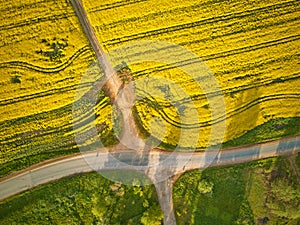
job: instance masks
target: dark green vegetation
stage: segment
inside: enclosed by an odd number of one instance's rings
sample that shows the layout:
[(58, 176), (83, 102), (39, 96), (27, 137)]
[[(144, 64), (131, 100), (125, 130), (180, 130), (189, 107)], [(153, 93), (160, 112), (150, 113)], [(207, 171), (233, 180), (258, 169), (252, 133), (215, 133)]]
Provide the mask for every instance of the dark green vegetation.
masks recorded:
[[(130, 224), (134, 225), (143, 224), (160, 225), (163, 216), (158, 203), (154, 186), (146, 186), (142, 187), (136, 186), (125, 186), (105, 179), (96, 173), (90, 173), (63, 179), (34, 189), (0, 203), (0, 224), (115, 224)], [(134, 183), (138, 184), (138, 180)]]
[(300, 152), (297, 156), (295, 162), (296, 160), (296, 164), (299, 169), (300, 167)]
[[(245, 164), (226, 167), (220, 167), (210, 168), (203, 171), (192, 171), (185, 174), (175, 183), (173, 196), (175, 212), (177, 219), (178, 225), (186, 224), (215, 225), (243, 224), (247, 225), (254, 224), (300, 224), (300, 187), (298, 182), (297, 184), (296, 174), (293, 170), (291, 165), (286, 158), (278, 157)], [(297, 159), (299, 163), (300, 154)]]
[(68, 42), (67, 38), (62, 38), (61, 40), (57, 40), (55, 37), (53, 40), (42, 39), (42, 43), (43, 43), (51, 50), (46, 50), (46, 51), (41, 49), (36, 51), (37, 54), (40, 54), (48, 58), (52, 61), (62, 63), (61, 57), (62, 58), (65, 56), (64, 51), (64, 49), (68, 47)]

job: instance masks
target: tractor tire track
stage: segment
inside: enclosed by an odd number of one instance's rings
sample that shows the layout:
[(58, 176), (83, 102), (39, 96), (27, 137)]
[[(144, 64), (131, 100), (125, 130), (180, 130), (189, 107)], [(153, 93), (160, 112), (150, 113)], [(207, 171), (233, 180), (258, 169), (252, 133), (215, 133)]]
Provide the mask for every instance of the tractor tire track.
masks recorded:
[(196, 27), (202, 25), (213, 24), (226, 21), (233, 19), (242, 18), (250, 16), (257, 16), (257, 13), (268, 13), (272, 11), (281, 9), (285, 7), (290, 7), (294, 8), (294, 7), (298, 6), (298, 1), (293, 0), (288, 2), (280, 3), (263, 7), (251, 9), (243, 11), (222, 15), (221, 16), (208, 18), (194, 22), (187, 23), (183, 24), (170, 26), (165, 28), (161, 28), (144, 32), (111, 39), (102, 43), (107, 46), (122, 43), (135, 40), (142, 39), (146, 37), (152, 37), (158, 35), (179, 31), (183, 29), (188, 29)]
[[(208, 5), (206, 4), (212, 4), (209, 2), (205, 2), (207, 3), (201, 3), (190, 6), (182, 7), (177, 8), (169, 10), (157, 12), (152, 12), (148, 14), (144, 15), (140, 17), (133, 17), (124, 19), (110, 23), (106, 24), (103, 24), (102, 27), (109, 30), (110, 29), (118, 26), (123, 25), (126, 23), (131, 23), (148, 21), (155, 20), (156, 18), (166, 14), (171, 14), (180, 15), (185, 13), (189, 11), (196, 11), (202, 9)], [(287, 11), (279, 10), (275, 12), (279, 14), (278, 15), (283, 15), (295, 12), (297, 12), (297, 11), (296, 7), (292, 7), (287, 9), (285, 10)], [(272, 14), (271, 15), (272, 17), (276, 16), (276, 15)], [(269, 17), (270, 15), (266, 15), (266, 17)], [(164, 29), (168, 29), (166, 28), (161, 28)]]
[(110, 9), (114, 9), (119, 7), (126, 6), (138, 3), (145, 2), (148, 0), (123, 0), (121, 1), (116, 2), (109, 4), (104, 4), (100, 6), (89, 9), (88, 12), (90, 13), (102, 11)]
[(7, 99), (0, 101), (0, 106), (3, 106), (16, 103), (34, 99), (36, 98), (40, 98), (50, 96), (56, 94), (63, 93), (76, 90), (81, 88), (85, 88), (90, 86), (94, 83), (92, 82), (86, 82), (88, 83), (83, 83), (79, 85), (77, 84), (72, 85), (63, 87), (64, 88), (55, 88), (50, 90), (37, 93), (33, 94), (15, 97), (16, 98)]
[[(204, 99), (208, 98), (205, 96), (216, 96), (222, 94), (226, 94), (228, 95), (237, 93), (252, 89), (258, 87), (267, 86), (281, 82), (285, 82), (299, 79), (300, 77), (300, 72), (287, 76), (282, 78), (276, 78), (278, 79), (271, 78), (263, 80), (257, 80), (257, 81), (250, 84), (247, 84), (232, 88), (228, 88), (221, 91), (223, 92), (210, 92), (206, 94), (195, 95), (190, 98), (193, 100), (197, 100)], [(189, 100), (187, 99), (183, 99), (182, 98), (181, 103), (183, 103)]]
[(74, 17), (76, 16), (74, 12), (70, 13), (62, 13), (54, 15), (42, 17), (38, 17), (30, 18), (26, 19), (26, 20), (15, 23), (7, 24), (8, 25), (3, 25), (0, 27), (0, 31), (6, 31), (11, 29), (23, 27), (36, 24), (43, 22), (54, 21), (62, 19), (66, 19), (72, 16)]
[(142, 76), (147, 75), (154, 72), (159, 72), (180, 67), (186, 66), (191, 64), (200, 63), (204, 61), (214, 60), (215, 59), (232, 56), (235, 55), (249, 52), (266, 48), (283, 44), (300, 40), (300, 34), (298, 35), (294, 35), (278, 39), (260, 43), (259, 44), (251, 45), (226, 51), (221, 52), (208, 55), (194, 58), (176, 62), (171, 64), (159, 66), (152, 68), (147, 69), (138, 71), (132, 73), (134, 77), (138, 77)]
[[(72, 123), (67, 124), (57, 127), (50, 128), (43, 130), (34, 131), (26, 132), (21, 134), (17, 134), (4, 138), (0, 139), (0, 145), (8, 144), (9, 143), (13, 143), (22, 139), (26, 137), (31, 139), (37, 136), (49, 135), (57, 133), (59, 131), (65, 133), (69, 132), (76, 127), (80, 128), (93, 122), (95, 118), (95, 113), (93, 108), (88, 113), (72, 121)], [(63, 117), (65, 113), (68, 116), (71, 112), (73, 104), (66, 105), (68, 106), (46, 112), (47, 116), (49, 116), (49, 120), (53, 120), (53, 117), (60, 115), (59, 117)], [(31, 116), (24, 117), (6, 121), (0, 123), (0, 128), (3, 127), (9, 126), (9, 124), (16, 124), (18, 120), (23, 122), (21, 123), (26, 123), (26, 121), (37, 121), (36, 117), (41, 117), (46, 113), (42, 113), (38, 114), (35, 114)], [(104, 101), (99, 103), (96, 107), (100, 110), (104, 108), (111, 103)]]
[(200, 122), (191, 124), (187, 124), (181, 123), (169, 117), (169, 115), (164, 111), (162, 107), (157, 107), (158, 104), (153, 97), (151, 100), (150, 98), (144, 99), (141, 101), (143, 102), (152, 108), (169, 124), (175, 127), (182, 129), (195, 129), (201, 127), (205, 127), (213, 125), (221, 122), (248, 110), (249, 109), (262, 103), (265, 102), (273, 100), (286, 99), (299, 99), (300, 95), (300, 94), (275, 94), (277, 95), (263, 96), (258, 98), (236, 109), (229, 112), (225, 115), (220, 115), (217, 119), (213, 120), (214, 121), (210, 120), (204, 122)]
[[(299, 21), (300, 17), (298, 16), (296, 16), (296, 17), (284, 20), (274, 22), (270, 23), (266, 23), (262, 25), (259, 25), (255, 24), (255, 26), (246, 28), (241, 28), (241, 29), (219, 35), (213, 35), (203, 38), (198, 39), (191, 41), (187, 41), (178, 43), (178, 45), (185, 46), (187, 46), (200, 43), (204, 43), (213, 39), (215, 39), (227, 37), (238, 34), (254, 31), (258, 30), (267, 29), (265, 28), (271, 29), (274, 27), (294, 22)], [(290, 12), (282, 13), (281, 14), (277, 16), (279, 16), (292, 14), (292, 12), (288, 11)], [(176, 38), (180, 38), (182, 36), (186, 36), (186, 34), (182, 33), (180, 35), (176, 35)], [(225, 25), (218, 27), (221, 28), (227, 28), (228, 26), (226, 23)], [(201, 32), (196, 32), (192, 34), (198, 34), (200, 37), (201, 33)]]
[[(37, 5), (43, 3), (48, 3), (51, 1), (45, 0), (40, 0), (42, 1), (37, 1), (33, 3), (26, 3), (24, 2), (21, 6), (17, 5), (12, 7), (4, 8), (1, 7), (0, 12), (6, 12), (11, 11), (22, 10), (36, 8)], [(53, 0), (52, 2), (54, 2)]]
[(73, 54), (68, 60), (60, 65), (56, 66), (57, 67), (47, 68), (43, 67), (34, 65), (26, 62), (16, 61), (6, 62), (0, 63), (0, 68), (17, 68), (33, 70), (33, 71), (45, 73), (57, 73), (65, 69), (69, 66), (79, 57), (89, 52), (91, 55), (92, 53), (92, 52), (89, 46), (84, 46)]
[[(224, 94), (228, 95), (241, 92), (252, 89), (258, 87), (267, 86), (271, 85), (275, 83), (290, 81), (299, 79), (300, 77), (300, 73), (297, 73), (278, 79), (271, 78), (262, 80), (257, 80), (256, 82), (252, 82), (251, 84), (242, 85), (237, 87), (230, 88), (226, 88), (221, 91), (215, 92), (210, 92), (203, 94), (199, 94), (178, 100), (173, 102), (177, 104), (182, 104), (186, 103), (190, 101), (190, 99), (195, 101), (196, 100), (202, 100), (207, 99), (207, 95), (212, 97)], [(136, 88), (139, 92), (144, 93), (139, 97), (143, 98), (145, 96), (152, 96), (143, 90), (138, 88)], [(169, 103), (167, 101), (166, 103), (160, 102), (159, 104), (164, 107), (169, 107)], [(232, 78), (235, 79), (242, 79), (242, 77), (237, 77), (239, 78)]]

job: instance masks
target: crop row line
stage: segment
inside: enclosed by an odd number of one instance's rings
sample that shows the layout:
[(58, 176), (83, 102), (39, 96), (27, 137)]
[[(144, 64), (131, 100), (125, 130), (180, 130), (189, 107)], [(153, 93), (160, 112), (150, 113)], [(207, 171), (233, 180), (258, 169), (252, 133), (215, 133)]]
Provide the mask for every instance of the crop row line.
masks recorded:
[(268, 13), (268, 12), (276, 10), (281, 9), (284, 7), (295, 7), (295, 5), (299, 2), (296, 0), (292, 0), (294, 1), (290, 1), (262, 7), (258, 8), (251, 9), (243, 11), (226, 14), (220, 16), (208, 18), (196, 21), (197, 22), (191, 22), (183, 24), (175, 25), (163, 28), (148, 31), (130, 35), (125, 36), (111, 39), (107, 41), (104, 42), (105, 45), (113, 45), (125, 42), (153, 36), (172, 32), (179, 31), (179, 30), (193, 28), (201, 25), (214, 24), (216, 23), (233, 19), (241, 18), (254, 15), (257, 16), (257, 13)]
[(110, 3), (112, 4), (103, 4), (103, 5), (92, 8), (89, 10), (87, 11), (90, 13), (100, 11), (109, 10), (107, 9), (112, 9), (120, 7), (134, 4), (148, 1), (146, 0), (121, 0), (121, 1)]
[(20, 145), (24, 144), (28, 144), (28, 141), (30, 141), (30, 144), (33, 145), (34, 139), (34, 137), (40, 138), (44, 136), (56, 134), (56, 135), (59, 133), (63, 135), (64, 134), (71, 130), (71, 125), (68, 129), (68, 127), (60, 127), (52, 128), (44, 130), (39, 130), (26, 133), (18, 134), (11, 137), (8, 137), (0, 141), (1, 146), (12, 144)]
[(238, 108), (226, 113), (226, 115), (222, 115), (217, 118), (203, 122), (199, 122), (191, 124), (185, 124), (174, 120), (174, 119), (170, 118), (168, 114), (164, 111), (162, 107), (157, 107), (158, 104), (154, 98), (152, 97), (146, 99), (140, 100), (151, 107), (159, 113), (159, 114), (166, 122), (175, 127), (185, 129), (195, 129), (201, 127), (205, 127), (209, 126), (225, 121), (225, 120), (237, 115), (257, 105), (267, 101), (283, 99), (299, 99), (300, 95), (300, 94), (275, 94), (273, 95), (259, 97), (256, 99)]
[[(178, 45), (183, 46), (191, 45), (193, 44), (204, 43), (213, 39), (228, 37), (234, 35), (242, 33), (244, 33), (259, 30), (268, 28), (268, 29), (272, 30), (273, 27), (278, 26), (289, 23), (299, 21), (300, 16), (298, 16), (291, 18), (277, 21), (273, 20), (273, 21), (269, 23), (259, 24), (255, 24), (255, 26), (249, 27), (244, 27), (219, 35), (213, 34), (212, 35), (194, 40), (189, 41), (185, 41), (178, 43)], [(280, 14), (276, 16), (276, 17), (293, 13), (294, 12), (288, 12), (280, 13)], [(197, 31), (199, 32), (192, 33), (195, 35), (201, 35), (201, 31)], [(181, 33), (180, 35), (176, 36), (176, 38), (186, 35), (187, 34)], [(229, 28), (227, 24), (222, 27), (227, 28)]]
[[(58, 131), (60, 132), (65, 131), (67, 132), (73, 129), (83, 127), (81, 126), (87, 125), (93, 122), (94, 120), (94, 109), (92, 108), (89, 113), (86, 114), (79, 118), (77, 118), (70, 123), (65, 125), (40, 131), (34, 131), (26, 134), (26, 133), (22, 134), (22, 136), (30, 136), (30, 138), (32, 138), (31, 134), (32, 135), (36, 134), (37, 136), (48, 135), (56, 133)], [(62, 117), (64, 112), (71, 111), (73, 104), (70, 104), (63, 107), (49, 111), (47, 113), (55, 116), (60, 115), (60, 117)], [(0, 139), (0, 143), (1, 145), (9, 143), (12, 143), (20, 139), (20, 134), (14, 134), (16, 135)], [(22, 123), (26, 123), (26, 120), (38, 120), (35, 118), (39, 115), (34, 115), (21, 118), (16, 119), (14, 119), (19, 121), (22, 120)], [(102, 109), (107, 106), (109, 102), (104, 101), (99, 103), (98, 108)], [(0, 123), (0, 127), (5, 127), (10, 123), (15, 124), (13, 121), (5, 121)], [(76, 101), (79, 102), (80, 100)]]
[[(265, 60), (243, 66), (242, 66), (239, 68), (233, 68), (215, 73), (216, 77), (221, 76), (225, 74), (237, 73), (242, 74), (239, 72), (246, 72), (247, 74), (245, 75), (241, 75), (237, 77), (232, 77), (231, 80), (241, 80), (250, 76), (248, 74), (250, 70), (251, 72), (251, 70), (260, 68), (266, 65), (270, 66), (273, 64), (278, 63), (282, 63), (296, 59), (300, 56), (300, 54), (293, 54), (291, 55), (287, 55), (277, 58), (273, 58), (269, 60)], [(297, 74), (291, 74), (293, 75), (283, 77), (283, 79), (290, 78)], [(254, 76), (258, 75), (256, 74), (252, 74), (251, 77)]]
[(162, 15), (171, 14), (175, 15), (179, 15), (183, 14), (192, 10), (195, 11), (204, 7), (207, 3), (197, 3), (197, 4), (189, 6), (179, 7), (174, 9), (163, 11), (155, 12), (151, 12), (140, 17), (133, 17), (122, 19), (117, 21), (102, 25), (104, 27), (107, 29), (112, 29), (110, 28), (116, 27), (120, 25), (124, 25), (126, 23), (132, 23), (143, 20), (148, 21), (154, 20)]
[[(216, 59), (235, 55), (250, 52), (252, 51), (279, 45), (287, 43), (296, 41), (300, 39), (300, 35), (292, 35), (294, 36), (290, 36), (278, 39), (260, 43), (259, 44), (251, 45), (226, 51), (221, 52), (207, 55), (201, 57), (196, 57), (189, 59), (175, 62), (167, 65), (163, 65), (134, 72), (131, 74), (137, 77), (147, 75), (154, 72), (160, 72), (166, 70), (178, 68), (189, 65), (197, 63), (202, 63), (203, 61), (207, 61)], [(173, 46), (171, 46), (166, 49), (158, 49), (161, 50), (165, 50), (173, 48)], [(154, 52), (158, 50), (153, 50)]]
[(56, 88), (45, 91), (32, 94), (28, 95), (20, 96), (13, 98), (2, 100), (0, 102), (0, 106), (4, 106), (10, 104), (14, 104), (16, 103), (34, 99), (36, 98), (40, 98), (50, 96), (54, 94), (64, 93), (78, 89), (83, 88), (85, 88), (90, 86), (94, 83), (92, 82), (85, 82), (87, 83), (78, 84), (80, 85), (77, 84), (66, 86), (62, 88)]
[[(226, 88), (221, 91), (217, 92), (212, 92), (204, 94), (196, 95), (195, 95), (191, 98), (194, 100), (198, 100), (206, 98), (208, 96), (212, 96), (210, 97), (216, 96), (222, 94), (233, 94), (248, 90), (255, 88), (266, 86), (278, 83), (290, 81), (299, 79), (300, 78), (300, 74), (299, 72), (284, 77), (282, 78), (275, 78), (275, 79), (271, 77), (271, 78), (263, 80), (258, 80), (254, 82), (251, 82), (251, 84), (247, 84), (236, 87), (230, 88)], [(188, 100), (189, 99), (182, 99), (181, 101), (182, 103)]]
[[(247, 84), (240, 86), (231, 88), (227, 88), (219, 91), (200, 94), (198, 94), (185, 98), (180, 99), (173, 103), (179, 104), (177, 105), (184, 104), (190, 102), (190, 100), (196, 101), (197, 100), (203, 100), (208, 98), (206, 97), (212, 97), (220, 95), (229, 95), (259, 87), (266, 86), (277, 83), (291, 81), (291, 80), (295, 80), (300, 78), (300, 74), (299, 72), (290, 75), (283, 78), (277, 79), (271, 78), (263, 80), (258, 80), (255, 82), (251, 82), (251, 84)], [(149, 96), (151, 95), (145, 92), (145, 91), (138, 88), (137, 89), (137, 90), (143, 93), (142, 96)], [(165, 107), (169, 107), (169, 103), (167, 101), (166, 103), (160, 102), (159, 104), (164, 106)]]
[[(1, 169), (0, 177), (4, 176), (6, 173), (11, 172), (11, 164), (17, 164), (24, 163), (29, 164), (24, 167), (27, 167), (31, 165), (40, 162), (31, 159), (36, 157), (34, 156), (40, 156), (37, 158), (45, 160), (54, 157), (58, 155), (63, 155), (78, 152), (78, 149), (75, 143), (72, 142), (72, 137), (67, 137), (63, 138), (61, 136), (59, 140), (54, 141), (54, 140), (49, 143), (40, 143), (38, 142), (30, 145), (30, 151), (20, 152), (19, 153), (18, 149), (23, 150), (29, 148), (24, 142), (18, 146), (5, 146), (8, 148), (1, 151), (1, 154), (8, 151), (9, 148), (15, 150), (9, 154), (2, 155), (2, 160), (6, 162), (2, 163), (1, 164), (2, 171)], [(45, 138), (45, 141), (50, 139)], [(47, 149), (44, 148), (48, 145)]]
[(29, 9), (36, 8), (33, 6), (35, 6), (42, 3), (49, 3), (49, 0), (43, 0), (39, 1), (35, 1), (34, 3), (25, 3), (25, 2), (20, 5), (16, 5), (8, 8), (2, 8), (1, 6), (0, 12), (4, 12), (11, 11), (13, 9), (15, 10), (13, 11), (20, 10)]
[(8, 30), (11, 29), (18, 28), (30, 25), (36, 24), (41, 22), (54, 21), (62, 19), (65, 19), (71, 16), (75, 16), (75, 12), (69, 13), (64, 12), (59, 14), (49, 16), (41, 17), (28, 18), (22, 21), (18, 22), (10, 23), (12, 24), (3, 25), (0, 27), (0, 31)]
[(15, 61), (0, 63), (0, 68), (18, 68), (27, 69), (39, 72), (46, 73), (56, 73), (61, 71), (68, 67), (70, 64), (80, 56), (88, 52), (91, 52), (91, 50), (89, 46), (84, 46), (73, 54), (67, 61), (55, 67), (49, 68), (42, 67), (31, 64), (27, 62)]

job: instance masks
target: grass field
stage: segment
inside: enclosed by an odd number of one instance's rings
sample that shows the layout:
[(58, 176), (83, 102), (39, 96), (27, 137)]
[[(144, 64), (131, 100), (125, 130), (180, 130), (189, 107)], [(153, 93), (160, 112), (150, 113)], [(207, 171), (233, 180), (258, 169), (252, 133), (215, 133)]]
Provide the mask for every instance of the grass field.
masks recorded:
[(142, 187), (136, 186), (126, 186), (112, 182), (95, 173), (79, 175), (62, 179), (53, 183), (47, 184), (34, 189), (0, 203), (0, 223), (3, 224), (123, 224), (133, 225), (144, 224), (160, 224), (163, 216), (159, 206), (154, 186), (146, 186)]
[[(245, 3), (241, 1), (175, 1), (163, 0), (158, 3), (153, 0), (143, 1), (99, 1), (83, 0), (91, 21), (102, 44), (108, 52), (122, 45), (145, 40), (168, 41), (182, 46), (196, 53), (210, 68), (220, 84), (226, 102), (226, 115), (219, 115), (212, 120), (207, 100), (202, 90), (196, 87), (195, 81), (182, 71), (169, 65), (161, 63), (148, 62), (129, 65), (136, 80), (147, 76), (156, 77), (162, 77), (173, 81), (180, 85), (187, 94), (193, 99), (198, 111), (199, 116), (191, 123), (181, 122), (178, 114), (172, 105), (165, 99), (159, 99), (152, 95), (155, 91), (137, 87), (138, 95), (145, 96), (145, 100), (136, 104), (137, 117), (145, 133), (151, 133), (151, 125), (153, 130), (158, 130), (162, 123), (151, 123), (155, 117), (162, 118), (165, 123), (167, 137), (162, 140), (166, 146), (176, 146), (182, 129), (187, 129), (192, 133), (195, 128), (200, 130), (202, 134), (197, 147), (201, 148), (206, 147), (210, 132), (210, 125), (221, 122), (219, 118), (226, 117), (226, 128), (225, 142), (233, 139), (272, 119), (299, 116), (299, 58), (298, 49), (300, 44), (299, 37), (299, 9), (300, 5), (298, 1), (266, 0), (262, 1), (252, 0)], [(176, 99), (176, 90), (165, 89), (165, 94), (172, 94), (178, 103), (184, 105), (184, 99)], [(178, 64), (193, 64), (193, 59), (178, 59)], [(153, 136), (161, 137), (160, 131)], [(139, 54), (147, 54), (146, 51)]]
[[(210, 168), (203, 171), (192, 171), (185, 174), (175, 183), (173, 196), (174, 198), (174, 206), (178, 224), (202, 224), (218, 224), (222, 225), (233, 224), (284, 224), (295, 225), (300, 223), (300, 196), (300, 191), (295, 174), (288, 160), (284, 158), (272, 158), (251, 163), (227, 167), (215, 168)], [(267, 223), (263, 223), (264, 219)]]

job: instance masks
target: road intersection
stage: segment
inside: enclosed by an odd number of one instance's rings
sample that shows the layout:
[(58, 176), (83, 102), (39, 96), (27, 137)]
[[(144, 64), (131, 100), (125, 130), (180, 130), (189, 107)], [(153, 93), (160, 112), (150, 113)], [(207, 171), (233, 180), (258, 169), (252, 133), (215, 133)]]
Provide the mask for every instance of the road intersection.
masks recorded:
[(136, 171), (141, 172), (148, 176), (155, 185), (161, 207), (164, 213), (164, 224), (171, 225), (176, 224), (173, 207), (172, 194), (172, 177), (177, 176), (189, 170), (204, 169), (208, 167), (217, 166), (238, 164), (271, 157), (294, 154), (300, 151), (300, 135), (279, 140), (227, 149), (224, 149), (217, 152), (212, 149), (196, 152), (166, 151), (155, 148), (144, 151), (139, 151), (139, 149), (144, 149), (143, 140), (139, 137), (137, 128), (132, 113), (131, 109), (135, 99), (133, 87), (123, 88), (124, 85), (117, 75), (104, 52), (89, 21), (81, 0), (70, 0), (78, 17), (85, 33), (88, 38), (106, 78), (105, 91), (112, 101), (122, 113), (124, 122), (124, 129), (120, 140), (120, 144), (111, 148), (99, 148), (94, 150), (71, 156), (54, 159), (38, 164), (16, 173), (0, 179), (0, 201), (17, 194), (43, 184), (54, 181), (58, 179), (76, 174), (98, 171)]

